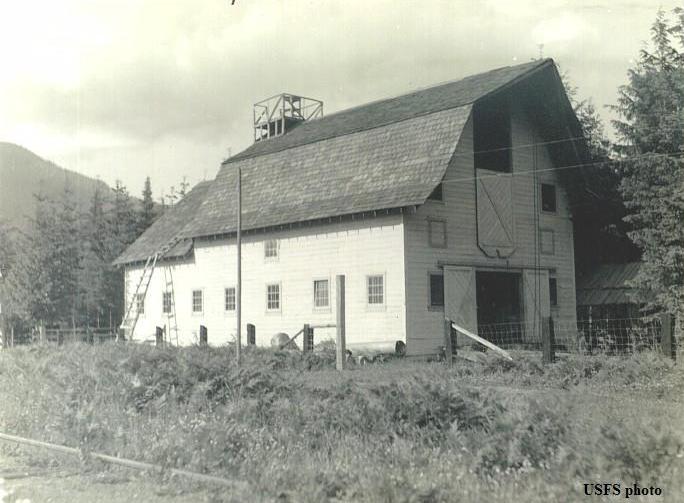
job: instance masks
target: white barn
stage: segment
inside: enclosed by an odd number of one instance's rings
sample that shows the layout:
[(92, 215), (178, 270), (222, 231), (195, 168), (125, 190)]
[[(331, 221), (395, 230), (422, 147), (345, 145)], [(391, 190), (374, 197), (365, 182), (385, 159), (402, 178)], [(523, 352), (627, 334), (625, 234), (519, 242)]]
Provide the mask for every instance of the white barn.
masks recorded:
[[(434, 355), (443, 344), (444, 316), (486, 337), (506, 335), (511, 343), (538, 344), (542, 319), (551, 316), (556, 322), (575, 324), (575, 278), (573, 248), (572, 193), (583, 189), (557, 168), (582, 163), (585, 149), (580, 129), (552, 60), (547, 59), (495, 70), (401, 96), (367, 104), (276, 130), (225, 162), (214, 180), (198, 184), (183, 200), (165, 214), (116, 260), (125, 268), (127, 304), (132, 298), (147, 258), (172, 241), (181, 240), (159, 260), (144, 299), (138, 299), (142, 309), (132, 339), (153, 339), (156, 327), (169, 325), (168, 312), (174, 302), (179, 344), (197, 343), (200, 325), (207, 327), (210, 345), (235, 340), (236, 233), (236, 172), (239, 165), (242, 173), (243, 207), (243, 323), (256, 325), (256, 344), (268, 345), (275, 332), (297, 333), (303, 325), (335, 323), (335, 275), (346, 275), (346, 328), (348, 345), (380, 343), (392, 348), (397, 341), (405, 342), (408, 356)], [(332, 328), (315, 331), (316, 341), (335, 336)]]

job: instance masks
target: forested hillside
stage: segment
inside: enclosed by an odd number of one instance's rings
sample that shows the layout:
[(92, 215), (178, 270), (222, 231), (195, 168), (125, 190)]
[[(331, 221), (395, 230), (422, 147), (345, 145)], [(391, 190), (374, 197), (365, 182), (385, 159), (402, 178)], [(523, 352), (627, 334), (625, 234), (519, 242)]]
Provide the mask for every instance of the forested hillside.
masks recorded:
[(113, 199), (113, 192), (104, 182), (64, 169), (20, 146), (10, 143), (0, 142), (0, 220), (28, 231), (31, 226), (31, 219), (35, 216), (36, 200), (33, 194), (40, 194), (47, 199), (58, 200), (62, 197), (66, 185), (70, 191), (75, 205), (79, 210), (86, 211), (97, 188), (105, 201)]

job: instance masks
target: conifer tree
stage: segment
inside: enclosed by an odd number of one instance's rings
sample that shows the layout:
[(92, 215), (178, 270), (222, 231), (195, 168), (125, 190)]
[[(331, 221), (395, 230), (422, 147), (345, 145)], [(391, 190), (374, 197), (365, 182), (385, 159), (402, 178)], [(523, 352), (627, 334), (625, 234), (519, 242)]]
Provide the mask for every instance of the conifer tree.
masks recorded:
[(651, 28), (651, 46), (643, 49), (636, 64), (628, 73), (628, 83), (620, 88), (616, 108), (621, 118), (614, 122), (620, 140), (619, 151), (624, 160), (620, 164), (621, 183), (620, 188), (628, 210), (626, 220), (631, 226), (630, 237), (642, 252), (643, 265), (634, 285), (639, 288), (639, 299), (649, 301), (650, 307), (681, 314), (683, 310), (684, 292), (684, 155), (684, 17), (682, 9), (676, 9), (670, 17), (660, 9)]

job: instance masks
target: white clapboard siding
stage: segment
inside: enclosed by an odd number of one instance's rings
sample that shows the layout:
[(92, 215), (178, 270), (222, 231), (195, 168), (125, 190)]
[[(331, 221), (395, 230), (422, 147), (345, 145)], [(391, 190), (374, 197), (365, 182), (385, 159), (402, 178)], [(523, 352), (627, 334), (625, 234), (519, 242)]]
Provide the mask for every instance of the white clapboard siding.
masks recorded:
[[(335, 322), (335, 275), (346, 274), (346, 330), (348, 344), (405, 341), (404, 247), (403, 224), (401, 214), (380, 217), (248, 236), (243, 238), (242, 260), (243, 268), (243, 343), (246, 342), (246, 323), (256, 325), (256, 341), (258, 345), (268, 345), (272, 336), (280, 331), (294, 335), (305, 324), (327, 324)], [(233, 340), (236, 332), (235, 313), (224, 310), (224, 289), (236, 285), (236, 251), (234, 240), (196, 241), (193, 260), (172, 265), (180, 342), (185, 345), (197, 342), (200, 325), (207, 325), (209, 344), (218, 345)], [(162, 311), (163, 273), (159, 268), (154, 273), (145, 304), (145, 314), (140, 317), (135, 336), (137, 340), (153, 338), (155, 326), (167, 323)], [(383, 275), (385, 284), (385, 302), (381, 306), (367, 305), (366, 275)], [(329, 308), (315, 308), (313, 298), (313, 280), (329, 280)], [(266, 286), (271, 283), (281, 285), (281, 309), (273, 313), (266, 310)], [(271, 239), (278, 239), (278, 256), (276, 260), (264, 258), (264, 242)], [(192, 290), (203, 291), (204, 306), (202, 313), (192, 313)], [(315, 330), (315, 342), (334, 337), (335, 328)], [(127, 268), (127, 280), (133, 285), (142, 268)]]

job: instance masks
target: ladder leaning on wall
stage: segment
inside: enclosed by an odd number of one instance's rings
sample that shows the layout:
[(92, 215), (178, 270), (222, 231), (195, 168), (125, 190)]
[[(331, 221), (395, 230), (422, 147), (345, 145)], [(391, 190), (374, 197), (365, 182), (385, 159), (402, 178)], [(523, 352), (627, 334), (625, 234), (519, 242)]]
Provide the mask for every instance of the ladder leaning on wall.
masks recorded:
[[(175, 238), (162, 246), (153, 254), (147, 258), (143, 269), (133, 294), (129, 300), (122, 323), (120, 327), (126, 336), (130, 339), (134, 333), (135, 328), (141, 313), (140, 307), (144, 305), (144, 301), (157, 263), (166, 253), (182, 240), (182, 238)], [(175, 333), (176, 345), (178, 342), (178, 331), (176, 321), (175, 298), (175, 293), (173, 289), (173, 282), (170, 265), (164, 268), (166, 291), (171, 288), (170, 310), (166, 313), (168, 322), (169, 340), (171, 337), (171, 331)], [(117, 335), (117, 342), (121, 336), (121, 330)]]

